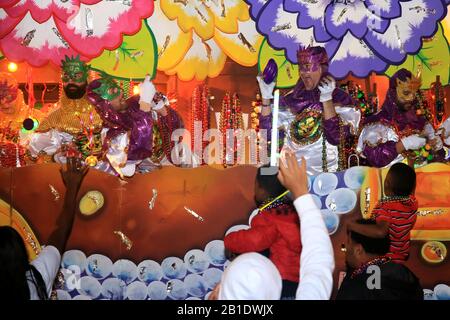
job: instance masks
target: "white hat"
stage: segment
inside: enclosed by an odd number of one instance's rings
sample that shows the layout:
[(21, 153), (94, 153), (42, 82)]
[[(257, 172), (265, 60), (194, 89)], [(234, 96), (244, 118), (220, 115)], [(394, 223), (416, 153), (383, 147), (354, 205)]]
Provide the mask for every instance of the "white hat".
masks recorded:
[(235, 260), (233, 260), (225, 270), (222, 277), (219, 294), (219, 300), (279, 300), (281, 296), (282, 286), (282, 279), (280, 274), (275, 265), (267, 258), (257, 253), (247, 253), (238, 256)]

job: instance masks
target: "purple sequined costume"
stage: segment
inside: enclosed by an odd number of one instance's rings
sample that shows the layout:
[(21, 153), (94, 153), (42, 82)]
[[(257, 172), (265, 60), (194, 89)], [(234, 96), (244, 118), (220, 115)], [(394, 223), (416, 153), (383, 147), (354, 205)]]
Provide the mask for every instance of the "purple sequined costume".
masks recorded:
[[(126, 100), (127, 108), (121, 112), (115, 111), (107, 100), (103, 99), (96, 93), (92, 91), (101, 84), (96, 80), (89, 84), (87, 98), (95, 107), (97, 112), (103, 120), (103, 126), (109, 129), (103, 145), (107, 148), (109, 142), (122, 133), (129, 132), (128, 160), (142, 160), (152, 156), (153, 125), (157, 123), (152, 118), (152, 113), (140, 110), (139, 101), (139, 96), (133, 96)], [(161, 116), (161, 123), (172, 130), (182, 127), (182, 122), (180, 117), (176, 111), (168, 108), (168, 116)]]
[[(397, 95), (396, 91), (397, 83), (397, 79), (404, 81), (412, 76), (410, 72), (405, 69), (401, 69), (391, 77), (385, 102), (383, 103), (381, 111), (365, 120), (364, 124), (364, 128), (361, 133), (360, 140), (358, 144), (359, 151), (362, 151), (362, 155), (366, 158), (369, 165), (377, 167), (383, 167), (395, 162), (403, 160), (402, 156), (397, 153), (396, 144), (400, 136), (404, 136), (414, 132), (422, 132), (427, 124), (427, 120), (422, 116), (417, 115), (415, 108), (405, 111), (400, 110), (397, 104)], [(376, 137), (383, 142), (367, 143), (369, 134)], [(435, 152), (435, 160), (440, 160), (443, 156), (442, 151)], [(413, 105), (418, 104), (417, 100), (414, 100)], [(379, 130), (379, 133), (374, 132)]]
[[(352, 98), (345, 92), (337, 87), (333, 92), (332, 97), (333, 103), (336, 107), (338, 115), (326, 120), (322, 121), (321, 129), (322, 134), (319, 140), (308, 142), (295, 142), (291, 134), (290, 129), (296, 120), (296, 116), (301, 114), (307, 110), (316, 110), (321, 114), (323, 110), (323, 106), (320, 100), (320, 92), (318, 88), (311, 90), (306, 90), (303, 81), (300, 80), (291, 92), (280, 98), (279, 126), (284, 128), (279, 134), (280, 138), (286, 140), (284, 145), (296, 153), (297, 158), (304, 157), (308, 161), (308, 174), (316, 174), (323, 171), (323, 153), (326, 152), (327, 164), (328, 170), (333, 171), (337, 170), (338, 158), (338, 152), (337, 147), (340, 143), (341, 136), (346, 141), (350, 141), (358, 128), (361, 115), (354, 107), (356, 104)], [(272, 125), (272, 113), (266, 116), (260, 115), (260, 128), (268, 131), (267, 137), (270, 141)], [(342, 121), (342, 133), (339, 124), (339, 117)], [(325, 136), (326, 143), (322, 141)], [(323, 74), (322, 78), (328, 75)], [(322, 147), (325, 143), (325, 149)]]

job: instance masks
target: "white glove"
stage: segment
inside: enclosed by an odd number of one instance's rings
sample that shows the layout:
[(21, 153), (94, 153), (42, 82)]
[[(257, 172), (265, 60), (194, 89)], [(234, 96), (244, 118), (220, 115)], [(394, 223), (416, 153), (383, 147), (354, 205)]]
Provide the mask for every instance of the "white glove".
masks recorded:
[(256, 77), (259, 84), (259, 86), (262, 98), (265, 99), (272, 99), (273, 97), (273, 93), (275, 86), (275, 81), (269, 84), (265, 83), (262, 77), (260, 76), (258, 76)]
[(336, 81), (330, 76), (323, 78), (322, 80), (318, 87), (320, 91), (320, 102), (324, 102), (332, 100), (332, 94), (336, 87)]
[(435, 132), (433, 126), (429, 123), (427, 123), (424, 127), (423, 131), (428, 139), (430, 140), (434, 139), (435, 135)]
[(450, 137), (450, 118), (449, 116), (442, 124), (439, 129), (443, 131), (444, 138), (446, 138)]
[(436, 136), (432, 139), (430, 139), (430, 145), (433, 145), (432, 148), (435, 151), (441, 150), (443, 148), (443, 144), (442, 139), (438, 136)]
[(450, 146), (450, 136), (444, 139), (444, 143), (448, 146)]
[(143, 102), (149, 104), (151, 104), (153, 99), (156, 92), (156, 89), (154, 85), (151, 81), (149, 76), (148, 74), (145, 78), (144, 82), (142, 82), (139, 86), (140, 98), (139, 102)]
[(407, 137), (402, 138), (401, 141), (403, 145), (406, 150), (415, 150), (419, 149), (425, 145), (426, 143), (426, 139), (416, 134), (414, 134)]
[(164, 94), (162, 97), (157, 103), (153, 102), (152, 103), (152, 110), (156, 111), (162, 109), (164, 107), (169, 105), (169, 103), (168, 99)]
[(442, 149), (443, 145), (443, 143), (441, 137), (438, 135), (436, 133), (433, 127), (430, 123), (427, 123), (424, 127), (423, 133), (424, 132), (430, 145), (432, 145), (433, 150), (436, 151)]

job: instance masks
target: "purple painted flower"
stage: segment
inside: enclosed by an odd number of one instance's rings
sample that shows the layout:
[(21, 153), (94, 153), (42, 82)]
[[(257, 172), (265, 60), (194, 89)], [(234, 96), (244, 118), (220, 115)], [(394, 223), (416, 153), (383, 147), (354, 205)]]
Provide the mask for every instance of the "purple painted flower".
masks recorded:
[(435, 0), (431, 1), (419, 0), (267, 0), (245, 0), (249, 4), (252, 18), (256, 23), (258, 31), (266, 37), (270, 45), (276, 49), (284, 50), (289, 61), (297, 63), (296, 51), (300, 45), (320, 45), (325, 47), (330, 58), (330, 71), (336, 78), (342, 78), (351, 73), (359, 77), (365, 77), (373, 71), (378, 72), (383, 72), (392, 64), (398, 65), (404, 61), (408, 54), (415, 54), (420, 50), (422, 38), (432, 36), (437, 30), (437, 23), (447, 15), (447, 6), (450, 0)]

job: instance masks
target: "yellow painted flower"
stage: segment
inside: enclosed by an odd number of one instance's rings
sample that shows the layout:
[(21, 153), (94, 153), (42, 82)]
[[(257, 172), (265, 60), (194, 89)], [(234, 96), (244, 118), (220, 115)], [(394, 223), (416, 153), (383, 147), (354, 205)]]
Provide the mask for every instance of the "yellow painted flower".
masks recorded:
[(187, 81), (194, 79), (203, 80), (207, 77), (217, 77), (223, 69), (227, 56), (239, 64), (246, 66), (252, 66), (257, 63), (259, 50), (263, 39), (257, 32), (254, 22), (250, 19), (248, 6), (243, 0), (155, 0), (155, 12), (147, 21), (153, 32), (158, 46), (158, 69), (170, 75), (177, 74), (180, 79)]
[(447, 40), (450, 42), (450, 10), (447, 14), (447, 15), (443, 21), (442, 19), (442, 25), (444, 34)]
[(238, 21), (239, 31), (236, 33), (227, 33), (217, 30), (214, 39), (227, 56), (243, 66), (254, 66), (257, 62), (257, 56), (263, 41), (263, 38), (257, 31), (254, 21), (250, 20), (243, 22)]
[(207, 77), (217, 77), (223, 69), (226, 60), (226, 56), (213, 40), (204, 41), (195, 34), (193, 36), (193, 44), (185, 55), (182, 61), (173, 68), (165, 71), (169, 75), (177, 74), (178, 78), (183, 81), (188, 81), (193, 79), (194, 77), (198, 80), (203, 80)]
[(226, 33), (234, 33), (238, 32), (237, 20), (245, 21), (249, 19), (248, 7), (244, 1), (240, 0), (160, 0), (160, 6), (165, 15), (171, 20), (176, 20), (180, 28), (184, 32), (188, 32), (193, 29), (203, 40), (207, 40), (213, 37), (216, 28)]

